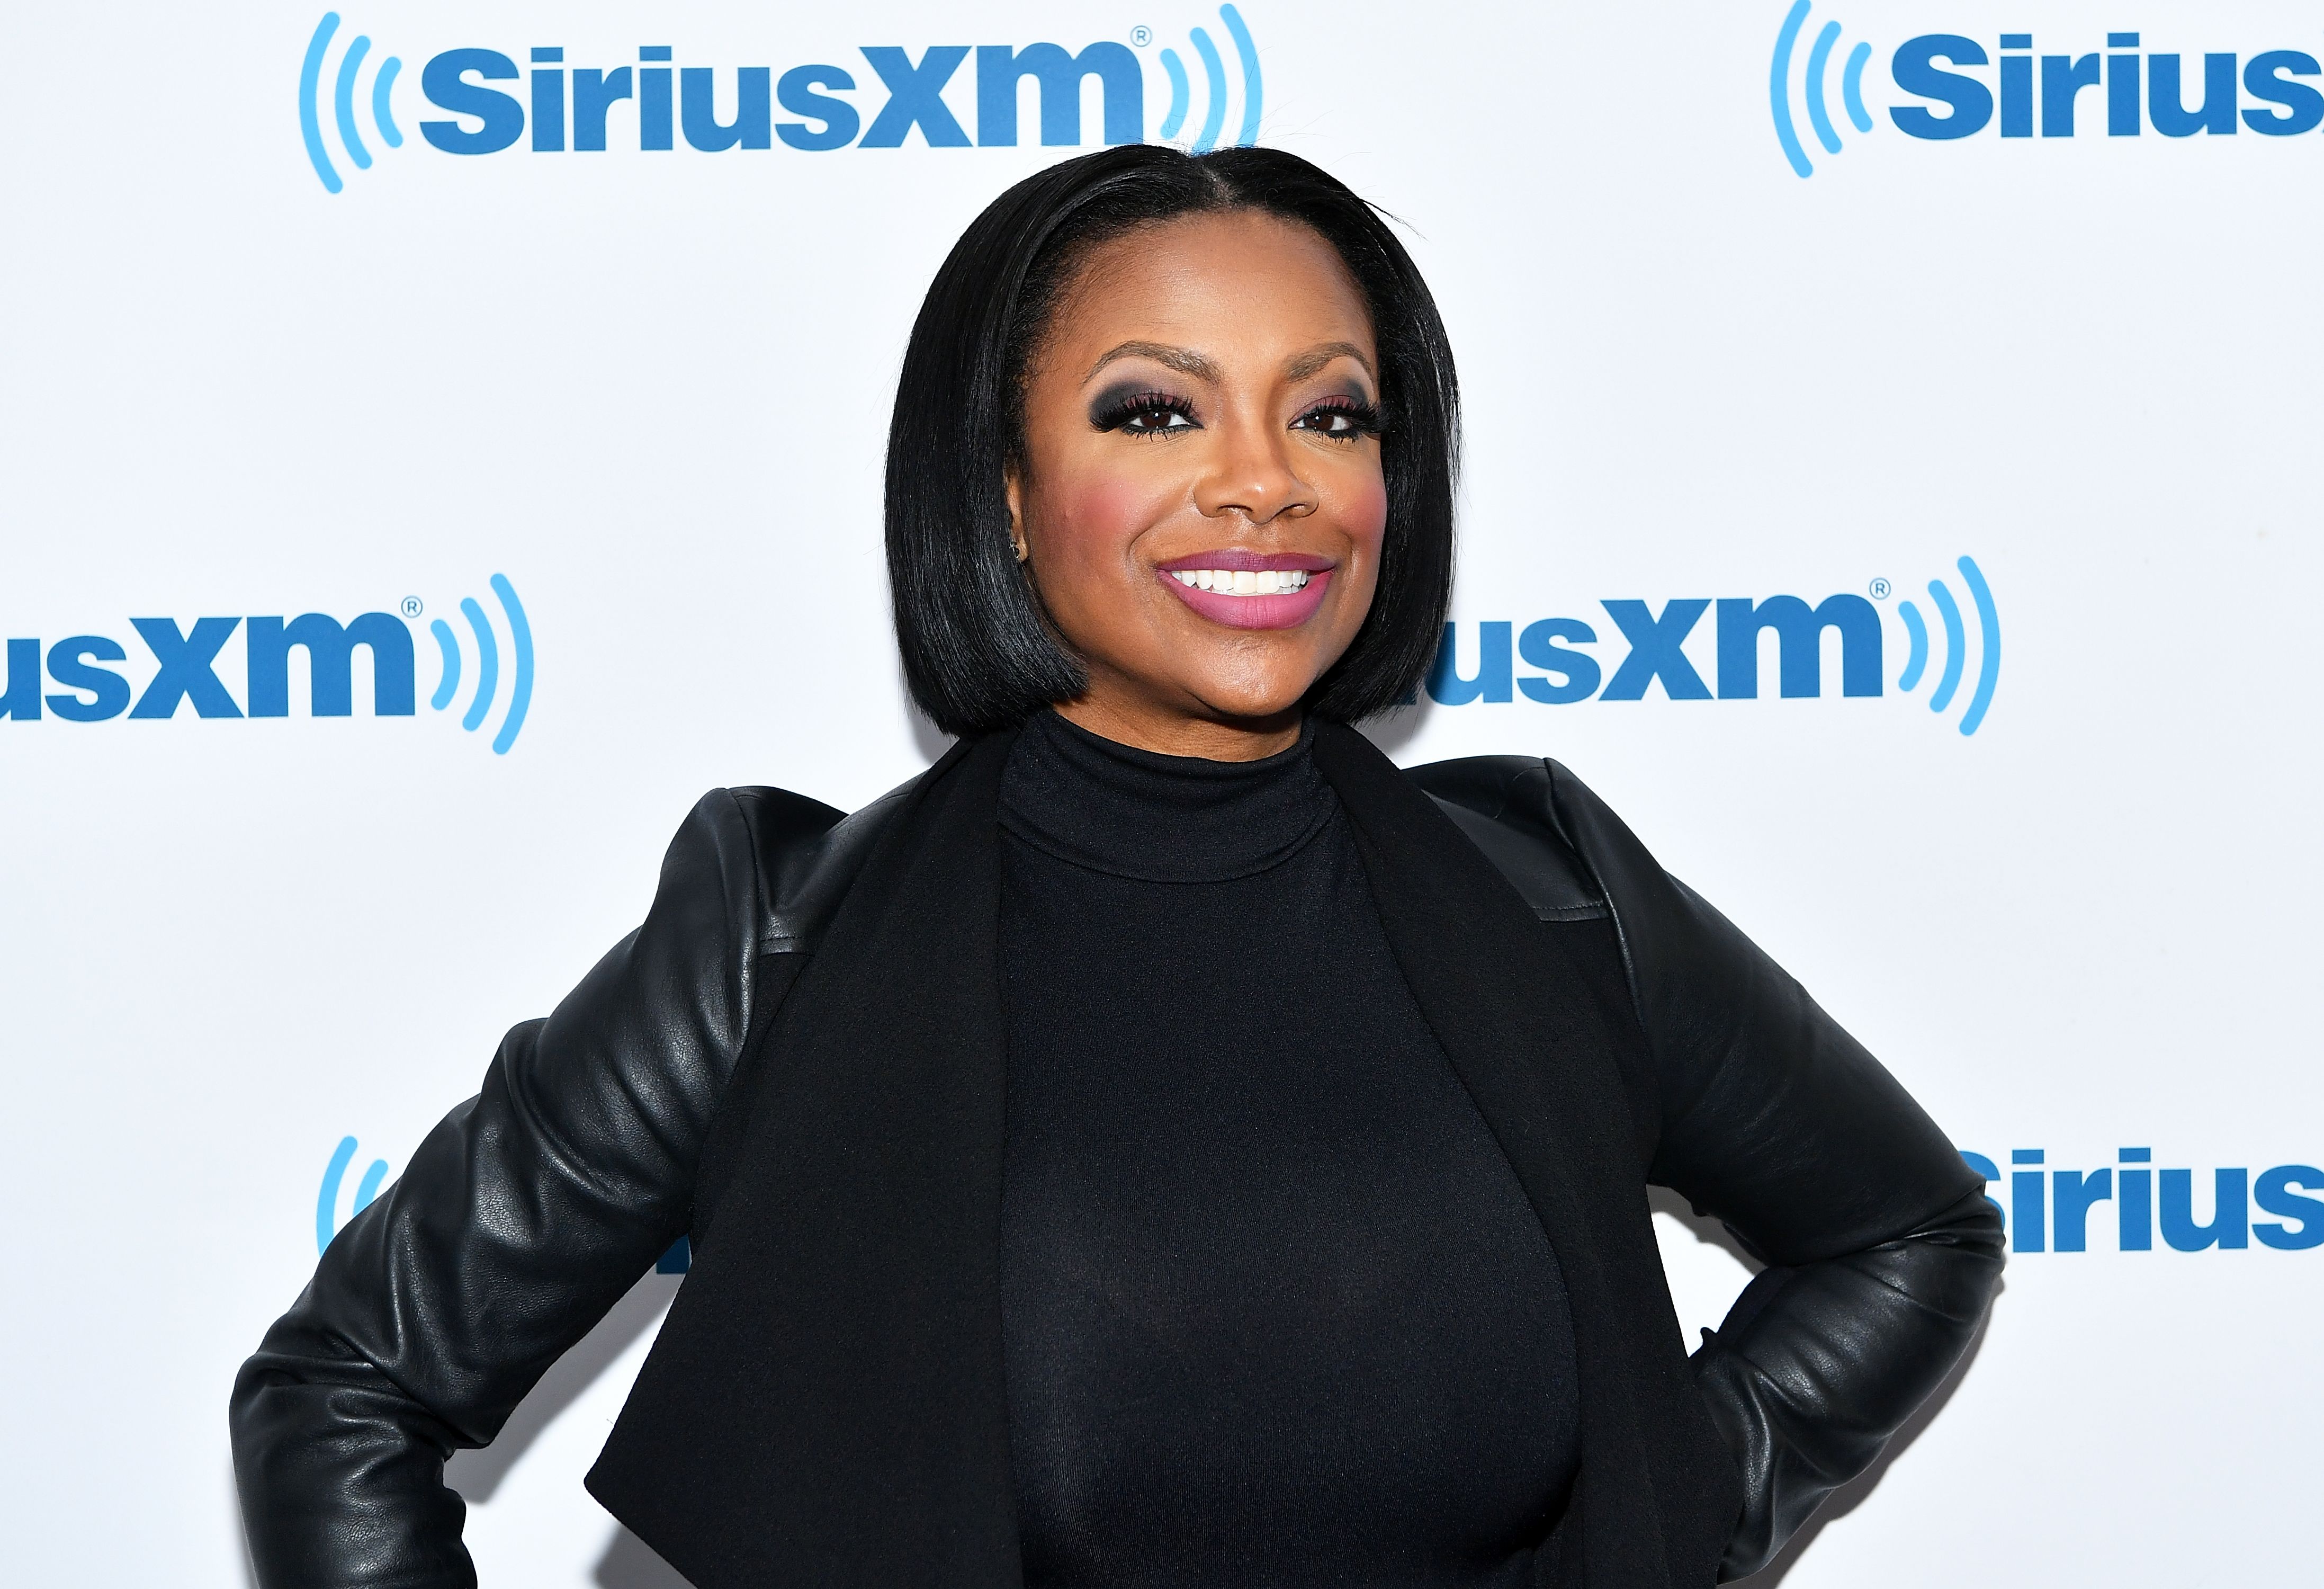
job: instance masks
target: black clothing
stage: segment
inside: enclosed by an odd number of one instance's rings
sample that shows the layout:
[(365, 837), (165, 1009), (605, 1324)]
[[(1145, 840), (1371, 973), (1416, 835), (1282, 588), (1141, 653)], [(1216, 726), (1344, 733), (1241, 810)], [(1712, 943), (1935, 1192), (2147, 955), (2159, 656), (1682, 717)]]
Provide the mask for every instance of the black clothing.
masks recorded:
[(1229, 763), (1157, 755), (1113, 744), (1045, 712), (1019, 738), (1002, 777), (1001, 959), (1008, 1057), (1001, 1292), (1012, 1468), (1028, 1589), (1413, 1588), (1433, 1584), (1520, 1589), (1578, 1462), (1578, 1389), (1564, 1289), (1543, 1227), (1405, 986), (1380, 927), (1347, 819), (1303, 741), (1265, 762)]
[[(919, 779), (850, 817), (779, 790), (715, 791), (673, 842), (651, 911), (547, 1019), (512, 1030), (471, 1099), (428, 1136), (401, 1177), (331, 1243), (311, 1284), (244, 1367), (232, 1399), (237, 1481), (262, 1589), (363, 1584), (431, 1589), (474, 1583), (441, 1463), (454, 1447), (488, 1443), (530, 1386), (682, 1232), (697, 1254), (589, 1484), (611, 1510), (703, 1589), (777, 1584), (1021, 1586), (999, 1298), (1006, 1090), (999, 970), (1000, 779), (1013, 735), (963, 743)], [(1399, 772), (1351, 730), (1321, 724), (1312, 753), (1346, 812), (1386, 938), (1412, 996), (1509, 1163), (1557, 1253), (1576, 1341), (1582, 1459), (1566, 1509), (1535, 1561), (1536, 1584), (1613, 1589), (1699, 1585), (1760, 1566), (1829, 1489), (1860, 1472), (1960, 1358), (1984, 1314), (2002, 1262), (1997, 1215), (1943, 1136), (1877, 1063), (1721, 916), (1666, 874), (1612, 814), (1554, 762), (1485, 757)], [(1645, 1202), (1648, 1183), (1670, 1186), (1738, 1229), (1771, 1264), (1691, 1360), (1683, 1355)], [(1588, 946), (1612, 936), (1623, 979), (1603, 986)]]

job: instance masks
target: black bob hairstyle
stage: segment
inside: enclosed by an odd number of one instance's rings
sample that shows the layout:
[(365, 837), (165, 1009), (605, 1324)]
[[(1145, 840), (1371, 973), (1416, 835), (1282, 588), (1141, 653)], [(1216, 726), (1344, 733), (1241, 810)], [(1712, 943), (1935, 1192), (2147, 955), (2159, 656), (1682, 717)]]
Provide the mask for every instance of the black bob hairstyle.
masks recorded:
[(1356, 721), (1409, 700), (1435, 653), (1450, 599), (1458, 440), (1457, 385), (1449, 343), (1432, 297), (1409, 255), (1374, 208), (1311, 162), (1279, 150), (1234, 147), (1195, 157), (1162, 146), (1123, 145), (1067, 161), (1014, 185), (974, 219), (939, 269), (916, 321), (902, 365), (886, 461), (886, 547), (899, 645), (911, 697), (943, 731), (962, 736), (1009, 726), (1086, 689), (1085, 671), (1058, 642), (1010, 537), (1004, 472), (1023, 452), (1022, 388), (1028, 364), (1064, 289), (1091, 250), (1136, 227), (1194, 214), (1254, 209), (1308, 226), (1331, 244), (1351, 274), (1370, 311), (1379, 357), (1387, 521), (1377, 594), (1358, 635), (1308, 695), (1306, 709), (1338, 721)]

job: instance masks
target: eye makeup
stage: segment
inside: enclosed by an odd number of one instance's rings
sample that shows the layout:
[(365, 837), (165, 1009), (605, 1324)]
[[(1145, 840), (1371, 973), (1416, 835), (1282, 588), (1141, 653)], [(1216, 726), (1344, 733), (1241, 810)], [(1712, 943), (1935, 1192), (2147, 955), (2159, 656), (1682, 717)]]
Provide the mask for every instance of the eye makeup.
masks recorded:
[(1185, 397), (1138, 383), (1123, 383), (1101, 392), (1093, 401), (1088, 417), (1093, 430), (1146, 435), (1196, 428), (1194, 403)]

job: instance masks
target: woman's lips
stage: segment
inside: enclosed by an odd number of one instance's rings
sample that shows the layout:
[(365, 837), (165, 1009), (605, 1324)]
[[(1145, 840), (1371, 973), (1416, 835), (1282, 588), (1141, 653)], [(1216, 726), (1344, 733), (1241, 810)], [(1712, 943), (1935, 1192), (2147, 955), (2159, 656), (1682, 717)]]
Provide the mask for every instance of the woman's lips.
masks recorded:
[[(1333, 573), (1329, 559), (1279, 554), (1262, 559), (1250, 553), (1209, 553), (1176, 560), (1157, 569), (1157, 577), (1174, 595), (1201, 616), (1227, 627), (1249, 630), (1277, 630), (1293, 628), (1305, 622), (1319, 608)], [(1187, 585), (1175, 576), (1180, 570), (1207, 569), (1242, 573), (1296, 571), (1305, 573), (1305, 582), (1299, 589), (1240, 596)]]

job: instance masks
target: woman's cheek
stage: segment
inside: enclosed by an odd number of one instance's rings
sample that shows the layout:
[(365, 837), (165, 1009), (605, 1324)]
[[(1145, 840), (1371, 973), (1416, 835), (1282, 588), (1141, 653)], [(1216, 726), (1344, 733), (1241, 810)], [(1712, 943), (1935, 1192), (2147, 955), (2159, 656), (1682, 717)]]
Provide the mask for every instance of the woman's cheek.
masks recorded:
[(1123, 548), (1155, 523), (1167, 509), (1171, 494), (1123, 472), (1102, 469), (1090, 471), (1062, 483), (1054, 503), (1056, 518), (1051, 531), (1071, 543), (1071, 555), (1101, 562), (1118, 561)]
[(1377, 468), (1368, 471), (1360, 480), (1351, 484), (1338, 505), (1338, 515), (1342, 531), (1376, 559), (1384, 536), (1388, 505), (1384, 477)]

